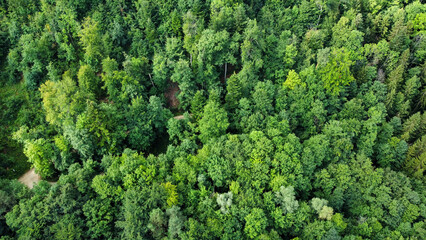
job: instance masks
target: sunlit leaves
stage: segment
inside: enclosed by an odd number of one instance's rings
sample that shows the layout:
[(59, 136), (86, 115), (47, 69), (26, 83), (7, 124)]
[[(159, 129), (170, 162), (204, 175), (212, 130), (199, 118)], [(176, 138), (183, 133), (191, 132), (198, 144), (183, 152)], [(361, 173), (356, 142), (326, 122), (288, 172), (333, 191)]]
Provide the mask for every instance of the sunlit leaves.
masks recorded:
[(352, 63), (350, 59), (348, 50), (342, 48), (340, 49), (333, 49), (328, 56), (328, 60), (324, 67), (320, 68), (320, 72), (324, 86), (329, 92), (335, 95), (338, 95), (340, 91), (344, 86), (348, 85), (355, 80), (350, 70)]
[(165, 189), (167, 193), (167, 203), (170, 208), (178, 203), (178, 195), (176, 191), (176, 186), (170, 183), (171, 182), (167, 182), (163, 184), (163, 186)]
[(101, 32), (100, 27), (98, 22), (89, 17), (84, 20), (83, 26), (79, 34), (80, 39), (80, 43), (81, 43), (85, 52), (85, 59), (86, 63), (97, 69), (99, 68), (101, 61), (104, 55), (104, 51)]
[(292, 90), (293, 89), (297, 86), (305, 86), (306, 84), (302, 82), (299, 76), (294, 70), (290, 70), (288, 74), (287, 78), (283, 85), (287, 88)]

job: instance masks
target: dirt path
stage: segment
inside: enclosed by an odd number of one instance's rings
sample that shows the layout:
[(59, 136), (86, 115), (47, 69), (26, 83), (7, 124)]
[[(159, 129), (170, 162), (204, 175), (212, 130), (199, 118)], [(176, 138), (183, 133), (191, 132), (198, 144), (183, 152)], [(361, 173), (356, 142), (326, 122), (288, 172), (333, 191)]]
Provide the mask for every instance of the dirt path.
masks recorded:
[(37, 184), (41, 179), (40, 175), (36, 174), (34, 168), (32, 168), (18, 179), (18, 181), (29, 187), (31, 190), (36, 182)]
[[(36, 174), (34, 168), (31, 169), (21, 176), (18, 180), (20, 182), (27, 186), (31, 189), (33, 188), (35, 184), (42, 180), (40, 175)], [(51, 184), (57, 183), (55, 182), (48, 182)]]
[(167, 107), (170, 108), (174, 109), (178, 108), (179, 104), (179, 101), (176, 96), (179, 90), (178, 84), (173, 82), (168, 81), (168, 87), (165, 93), (164, 94), (165, 97), (167, 102)]
[(184, 115), (177, 115), (179, 116), (174, 116), (174, 120), (175, 119), (179, 120), (184, 119)]
[[(179, 120), (180, 120), (184, 119), (184, 115), (176, 115), (178, 116), (174, 116), (173, 118)], [(192, 117), (192, 114), (189, 114), (190, 117)]]

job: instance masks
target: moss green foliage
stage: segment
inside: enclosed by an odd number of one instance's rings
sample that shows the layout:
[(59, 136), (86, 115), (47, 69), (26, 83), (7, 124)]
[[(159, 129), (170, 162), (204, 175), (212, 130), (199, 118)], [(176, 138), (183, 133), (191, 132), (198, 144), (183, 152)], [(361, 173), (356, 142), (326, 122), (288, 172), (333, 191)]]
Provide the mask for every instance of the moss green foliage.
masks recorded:
[[(0, 0), (0, 239), (345, 239), (425, 239), (426, 201), (425, 179), (426, 143), (426, 4), (418, 0), (361, 0), (357, 1), (317, 0), (125, 0)], [(31, 190), (16, 180), (31, 167), (43, 178)]]
[(299, 76), (294, 70), (290, 70), (287, 77), (286, 81), (284, 83), (284, 87), (285, 87), (292, 90), (293, 89), (297, 86), (304, 86), (304, 83), (303, 85)]
[(329, 54), (325, 66), (321, 67), (319, 71), (324, 84), (324, 88), (330, 92), (335, 95), (339, 93), (342, 88), (350, 83), (356, 79), (351, 74), (350, 67), (352, 66), (353, 62), (350, 60), (348, 51), (343, 48), (339, 49), (332, 49)]

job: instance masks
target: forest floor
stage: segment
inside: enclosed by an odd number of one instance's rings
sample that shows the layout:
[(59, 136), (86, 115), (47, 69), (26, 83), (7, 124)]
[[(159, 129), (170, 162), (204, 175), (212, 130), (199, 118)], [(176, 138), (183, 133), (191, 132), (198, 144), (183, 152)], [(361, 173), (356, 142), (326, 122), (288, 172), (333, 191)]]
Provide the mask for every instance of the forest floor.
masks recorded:
[(35, 172), (34, 168), (32, 168), (19, 178), (18, 181), (29, 187), (31, 189), (33, 188), (34, 184), (38, 183), (41, 179), (41, 176), (35, 173)]
[(168, 87), (164, 94), (167, 103), (167, 107), (171, 109), (177, 109), (179, 105), (179, 101), (176, 96), (179, 90), (179, 87), (177, 83), (171, 82), (169, 80), (168, 85)]
[[(35, 184), (42, 180), (41, 176), (36, 173), (34, 168), (32, 168), (20, 177), (18, 180), (20, 182), (27, 186), (31, 189), (33, 188)], [(51, 185), (57, 182), (49, 182)]]
[(174, 120), (175, 119), (179, 120), (184, 119), (184, 115), (176, 115), (178, 116), (174, 116)]
[[(180, 120), (184, 119), (184, 115), (182, 114), (178, 114), (180, 115), (176, 115), (172, 118), (179, 120)], [(192, 117), (192, 114), (189, 114), (189, 117)]]

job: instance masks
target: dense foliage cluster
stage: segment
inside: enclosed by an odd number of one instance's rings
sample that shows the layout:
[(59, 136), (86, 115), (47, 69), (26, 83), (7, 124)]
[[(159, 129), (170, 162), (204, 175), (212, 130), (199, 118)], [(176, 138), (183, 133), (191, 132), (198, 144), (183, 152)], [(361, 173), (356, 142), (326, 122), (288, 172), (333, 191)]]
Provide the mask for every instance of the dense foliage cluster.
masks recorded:
[[(327, 0), (54, 0), (0, 0), (0, 121), (0, 239), (311, 239), (426, 239), (426, 195), (424, 171), (426, 156), (426, 5), (417, 0), (357, 0), (349, 1)], [(52, 185), (43, 180), (31, 190), (17, 182), (17, 175), (29, 168), (27, 160), (44, 179), (57, 182)]]

